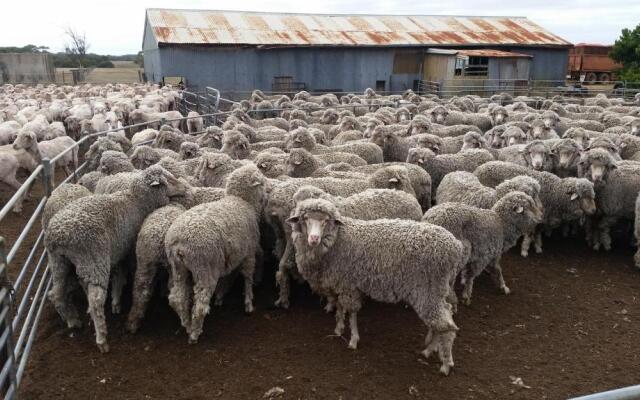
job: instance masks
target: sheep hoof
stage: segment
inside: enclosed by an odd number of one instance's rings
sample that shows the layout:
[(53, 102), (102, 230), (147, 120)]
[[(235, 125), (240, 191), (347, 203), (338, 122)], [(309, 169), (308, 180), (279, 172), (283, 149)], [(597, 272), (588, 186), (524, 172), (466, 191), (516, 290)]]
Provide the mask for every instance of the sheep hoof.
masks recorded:
[(521, 257), (526, 258), (528, 257), (528, 251), (521, 251)]
[(104, 354), (109, 352), (109, 346), (107, 342), (106, 341), (103, 343), (97, 343), (97, 345), (99, 349), (100, 352)]
[(67, 321), (67, 325), (69, 329), (80, 329), (82, 326), (82, 322), (78, 319), (72, 319)]
[(285, 309), (287, 309), (289, 308), (289, 304), (288, 300), (285, 300), (279, 299), (274, 302), (275, 306)]
[(198, 340), (198, 337), (194, 337), (190, 336), (188, 340), (188, 344), (191, 345), (193, 345), (197, 344)]
[(429, 348), (427, 348), (421, 352), (425, 359), (429, 359), (432, 353), (432, 350)]
[(135, 334), (137, 331), (139, 327), (138, 323), (136, 322), (129, 321), (126, 326), (127, 331), (132, 334)]
[(246, 304), (245, 307), (245, 313), (248, 314), (252, 314), (254, 311), (254, 306), (251, 304)]
[(535, 250), (536, 254), (541, 254), (543, 251), (541, 247), (536, 247)]
[(334, 308), (332, 303), (327, 303), (325, 307), (324, 306), (324, 310), (326, 313), (330, 313), (333, 312)]
[(348, 346), (349, 349), (355, 350), (357, 349), (358, 341), (357, 339), (352, 338), (349, 343)]
[(501, 289), (504, 294), (507, 295), (511, 293), (510, 289), (509, 289), (505, 284)]
[(465, 306), (470, 306), (471, 304), (471, 299), (469, 298), (463, 297), (462, 301)]
[(112, 314), (117, 315), (121, 313), (121, 305), (119, 304), (112, 304)]
[(214, 301), (214, 306), (219, 307), (223, 305), (223, 300), (221, 297), (220, 299), (216, 298)]
[(443, 364), (440, 369), (440, 374), (441, 372), (444, 376), (448, 376), (450, 372), (453, 365)]

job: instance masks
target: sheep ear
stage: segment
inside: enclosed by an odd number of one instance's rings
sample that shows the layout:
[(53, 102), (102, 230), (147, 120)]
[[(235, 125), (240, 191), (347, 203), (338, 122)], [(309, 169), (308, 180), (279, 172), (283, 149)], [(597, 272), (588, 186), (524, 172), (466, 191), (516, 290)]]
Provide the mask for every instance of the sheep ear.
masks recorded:
[(151, 186), (153, 187), (161, 185), (160, 184), (160, 182), (156, 180), (155, 180), (151, 182), (150, 185)]
[(261, 163), (260, 166), (262, 168), (267, 168), (267, 164), (265, 163)]
[(286, 220), (287, 223), (293, 226), (298, 224), (299, 222), (300, 217), (299, 215), (295, 215), (293, 216), (292, 216)]
[(522, 214), (524, 210), (524, 208), (520, 205), (516, 205), (518, 206), (514, 206), (514, 211), (519, 214)]
[(628, 145), (627, 144), (623, 142), (622, 143), (621, 142), (619, 146), (620, 148), (624, 148)]
[(334, 219), (335, 226), (336, 225), (341, 226), (345, 224), (343, 222), (341, 218), (342, 217), (338, 217)]
[(572, 193), (570, 198), (572, 201), (577, 199), (578, 198), (578, 194), (576, 193)]

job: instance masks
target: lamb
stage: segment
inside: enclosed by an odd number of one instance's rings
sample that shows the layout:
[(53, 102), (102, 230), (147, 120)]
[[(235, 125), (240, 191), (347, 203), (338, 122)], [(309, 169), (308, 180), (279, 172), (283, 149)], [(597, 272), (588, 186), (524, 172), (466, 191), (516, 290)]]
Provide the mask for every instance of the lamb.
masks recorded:
[(293, 229), (292, 239), (295, 247), (296, 262), (303, 278), (308, 281), (313, 290), (336, 299), (336, 334), (342, 335), (344, 317), (348, 312), (351, 331), (350, 348), (356, 349), (359, 341), (357, 314), (362, 305), (362, 297), (367, 296), (377, 301), (393, 303), (403, 301), (412, 306), (428, 329), (423, 355), (429, 357), (432, 352), (438, 352), (442, 363), (440, 371), (447, 376), (454, 364), (451, 352), (457, 328), (452, 318), (451, 305), (447, 303), (454, 271), (461, 267), (464, 258), (462, 244), (444, 229), (428, 224), (405, 220), (385, 220), (363, 221), (342, 217), (337, 209), (331, 202), (321, 199), (308, 199), (298, 204), (293, 215), (287, 221)]
[(43, 230), (46, 230), (52, 217), (59, 211), (77, 199), (88, 196), (92, 194), (88, 189), (83, 186), (77, 184), (63, 183), (54, 189), (48, 199), (43, 210), (41, 219)]
[(187, 132), (192, 134), (202, 131), (204, 126), (204, 121), (200, 114), (194, 111), (190, 111), (187, 115), (188, 119), (186, 121), (187, 128)]
[(596, 201), (598, 212), (597, 225), (599, 241), (594, 242), (594, 249), (598, 250), (601, 244), (606, 251), (610, 251), (611, 245), (610, 228), (621, 218), (633, 220), (637, 196), (640, 191), (640, 165), (626, 164), (616, 161), (605, 149), (598, 148), (590, 150), (580, 159), (581, 173), (595, 185)]
[[(266, 179), (252, 163), (242, 167), (232, 173), (226, 185), (226, 196), (219, 201), (207, 203), (194, 207), (178, 217), (170, 227), (165, 237), (165, 247), (173, 278), (169, 298), (170, 304), (178, 314), (189, 336), (189, 343), (196, 343), (202, 331), (202, 323), (209, 310), (209, 303), (219, 279), (239, 269), (244, 278), (245, 301), (245, 312), (249, 313), (253, 312), (253, 277), (257, 254), (259, 250), (260, 231), (258, 225), (267, 183)], [(189, 283), (189, 274), (193, 283), (193, 307), (190, 313), (188, 309), (191, 303)]]
[(448, 202), (454, 202), (463, 203), (477, 208), (488, 209), (492, 208), (496, 202), (507, 194), (514, 191), (520, 191), (530, 196), (541, 209), (542, 205), (539, 197), (540, 189), (540, 184), (534, 178), (527, 176), (519, 176), (506, 180), (493, 188), (482, 185), (476, 176), (471, 173), (464, 171), (456, 171), (446, 175), (441, 182), (438, 193), (436, 197), (436, 204), (442, 204)]
[[(525, 175), (535, 178), (540, 184), (540, 198), (544, 211), (543, 226), (549, 231), (560, 226), (564, 222), (578, 221), (587, 216), (594, 214), (596, 210), (594, 189), (592, 183), (585, 179), (573, 178), (560, 178), (550, 173), (535, 171), (525, 167), (502, 161), (492, 161), (478, 167), (474, 172), (482, 184), (491, 187), (495, 187), (503, 181), (521, 175)], [(540, 232), (535, 234), (535, 249), (537, 253), (542, 252), (542, 242)], [(522, 255), (526, 257), (531, 243), (527, 240), (522, 243)]]
[(459, 271), (461, 276), (461, 282), (464, 288), (462, 295), (463, 301), (466, 305), (470, 305), (473, 285), (475, 279), (484, 269), (488, 268), (496, 285), (505, 294), (509, 294), (510, 290), (504, 280), (500, 263), (502, 254), (515, 246), (520, 237), (532, 231), (538, 223), (542, 222), (543, 214), (532, 198), (525, 193), (516, 191), (507, 194), (496, 202), (494, 206), (489, 210), (458, 203), (447, 203), (436, 206), (426, 212), (422, 220), (429, 223), (443, 227), (453, 234), (462, 243), (469, 255), (463, 270)]
[(70, 297), (70, 288), (73, 268), (81, 285), (85, 290), (96, 334), (96, 344), (101, 352), (108, 352), (107, 331), (104, 309), (110, 277), (112, 285), (112, 311), (116, 314), (120, 312), (120, 297), (125, 281), (125, 272), (119, 265), (131, 251), (134, 240), (145, 217), (156, 208), (168, 204), (171, 197), (184, 191), (183, 185), (159, 166), (153, 166), (142, 172), (128, 190), (108, 195), (93, 195), (80, 198), (68, 205), (53, 216), (44, 235), (44, 241), (49, 257), (48, 266), (52, 273), (52, 288), (48, 295), (57, 311), (70, 328), (80, 327), (81, 323), (78, 312)]
[(473, 172), (479, 165), (495, 160), (489, 151), (482, 149), (474, 149), (462, 151), (456, 154), (451, 154), (437, 155), (430, 150), (425, 148), (413, 148), (408, 151), (407, 163), (416, 164), (421, 167), (431, 176), (432, 188), (432, 197), (435, 198), (437, 194), (437, 189), (443, 177), (450, 172), (459, 171)]

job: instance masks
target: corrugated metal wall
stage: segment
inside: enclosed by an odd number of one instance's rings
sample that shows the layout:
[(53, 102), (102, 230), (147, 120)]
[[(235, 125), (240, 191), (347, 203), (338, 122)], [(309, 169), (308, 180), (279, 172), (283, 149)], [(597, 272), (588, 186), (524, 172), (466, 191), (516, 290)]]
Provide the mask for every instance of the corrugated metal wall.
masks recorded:
[[(360, 92), (369, 87), (376, 87), (376, 81), (386, 81), (386, 90), (399, 91), (412, 87), (414, 80), (420, 79), (419, 73), (394, 73), (394, 49), (340, 48), (297, 48), (279, 49), (180, 47), (167, 46), (159, 48), (159, 63), (162, 67), (161, 77), (156, 76), (156, 82), (163, 76), (185, 76), (190, 87), (201, 88), (205, 86), (213, 86), (223, 91), (250, 91), (254, 89), (271, 90), (274, 76), (292, 76), (295, 82), (304, 82), (308, 90), (327, 90)], [(148, 71), (155, 71), (156, 64), (152, 61)], [(147, 59), (145, 55), (145, 70), (147, 71)], [(153, 54), (153, 49), (144, 53)]]
[(534, 80), (547, 80), (564, 81), (567, 73), (568, 59), (568, 49), (534, 48), (528, 48), (511, 48), (511, 50), (520, 53), (532, 55), (533, 59), (531, 64), (530, 77)]

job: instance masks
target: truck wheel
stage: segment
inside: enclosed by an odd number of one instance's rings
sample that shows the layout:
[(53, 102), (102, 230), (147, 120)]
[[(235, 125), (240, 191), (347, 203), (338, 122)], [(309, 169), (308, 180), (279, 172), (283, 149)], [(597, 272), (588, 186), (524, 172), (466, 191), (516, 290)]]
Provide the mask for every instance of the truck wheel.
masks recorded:
[(585, 78), (585, 82), (594, 83), (597, 81), (597, 74), (593, 72), (588, 72), (590, 73), (587, 73)]
[(599, 81), (604, 82), (608, 82), (612, 79), (611, 78), (609, 73), (601, 73), (599, 76)]

